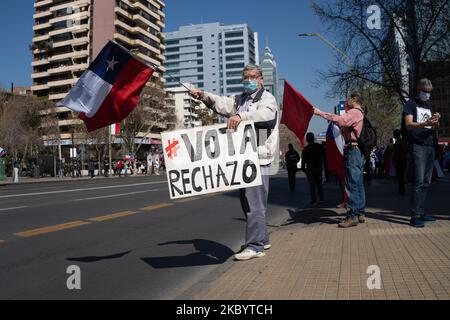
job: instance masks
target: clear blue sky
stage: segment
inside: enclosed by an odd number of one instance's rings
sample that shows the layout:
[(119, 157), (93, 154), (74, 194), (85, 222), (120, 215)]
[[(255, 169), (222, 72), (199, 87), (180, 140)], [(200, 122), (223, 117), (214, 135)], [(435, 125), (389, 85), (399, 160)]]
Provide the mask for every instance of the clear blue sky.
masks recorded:
[[(333, 64), (335, 57), (335, 51), (317, 38), (298, 38), (297, 33), (320, 32), (324, 34), (324, 29), (319, 20), (313, 13), (310, 7), (310, 0), (282, 0), (278, 1), (268, 0), (184, 0), (180, 1), (166, 0), (166, 31), (172, 31), (177, 30), (179, 26), (193, 24), (219, 22), (226, 24), (248, 23), (254, 31), (259, 33), (260, 51), (261, 55), (265, 45), (265, 37), (269, 37), (269, 45), (276, 58), (279, 68), (280, 77), (285, 78), (314, 105), (326, 111), (332, 112), (333, 108), (337, 101), (327, 99), (324, 93), (328, 90), (326, 86), (315, 88), (314, 83), (318, 76), (317, 72)], [(16, 86), (31, 85), (31, 54), (29, 50), (33, 33), (33, 0), (16, 0), (12, 1), (2, 1), (2, 10), (0, 10), (0, 39), (2, 44), (0, 52), (0, 86), (8, 89), (12, 81)], [(325, 130), (327, 123), (323, 120), (314, 117), (309, 130), (318, 133)], [(332, 36), (326, 35), (332, 40)]]

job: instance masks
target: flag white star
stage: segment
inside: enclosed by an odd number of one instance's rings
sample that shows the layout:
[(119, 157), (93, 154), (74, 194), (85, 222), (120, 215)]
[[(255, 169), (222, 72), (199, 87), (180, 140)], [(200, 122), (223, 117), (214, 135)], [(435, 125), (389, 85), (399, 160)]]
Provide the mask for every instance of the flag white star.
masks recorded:
[(108, 63), (107, 71), (111, 70), (114, 71), (114, 69), (115, 65), (119, 63), (117, 60), (116, 62), (114, 57), (113, 56), (112, 60), (106, 62)]

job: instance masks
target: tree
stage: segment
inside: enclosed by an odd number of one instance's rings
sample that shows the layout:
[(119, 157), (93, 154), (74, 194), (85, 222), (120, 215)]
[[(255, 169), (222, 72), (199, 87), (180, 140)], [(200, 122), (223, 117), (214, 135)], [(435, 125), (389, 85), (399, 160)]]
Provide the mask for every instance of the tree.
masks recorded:
[[(122, 121), (121, 126), (120, 135), (124, 141), (125, 146), (129, 153), (136, 154), (143, 144), (145, 139), (149, 137), (151, 133), (160, 133), (163, 129), (167, 129), (172, 127), (176, 119), (175, 111), (174, 108), (166, 103), (166, 95), (162, 82), (150, 82), (142, 91), (138, 105), (136, 107), (127, 118)], [(142, 139), (136, 147), (135, 140), (138, 137)]]
[(22, 165), (29, 155), (37, 155), (44, 146), (42, 136), (45, 132), (46, 128), (42, 126), (43, 116), (43, 112), (52, 106), (51, 102), (30, 96), (17, 96), (12, 94), (2, 93), (0, 95), (0, 144), (6, 147), (10, 156), (15, 159), (20, 156)]
[[(393, 0), (324, 0), (319, 5), (316, 1), (312, 1), (312, 7), (315, 12), (328, 27), (329, 31), (335, 34), (339, 40), (339, 46), (354, 61), (350, 69), (346, 64), (340, 63), (332, 70), (321, 75), (333, 83), (333, 93), (344, 93), (348, 83), (353, 87), (361, 88), (361, 83), (370, 83), (387, 89), (397, 95), (399, 99), (403, 102), (414, 94), (412, 89), (414, 82), (424, 73), (426, 61), (442, 61), (450, 59), (450, 8), (448, 0), (431, 0), (423, 1), (407, 0), (403, 1)], [(374, 4), (380, 9), (382, 29), (369, 29), (368, 24), (369, 15), (366, 10)], [(408, 59), (409, 67), (409, 73), (407, 77), (399, 71), (398, 58), (400, 54), (401, 59)], [(433, 77), (449, 74), (450, 70), (444, 68), (435, 71), (439, 74), (426, 76)], [(393, 45), (397, 41), (397, 47)]]
[(198, 116), (198, 117), (202, 124), (202, 126), (206, 126), (216, 124), (219, 122), (218, 114), (214, 112), (210, 109), (205, 106), (204, 104), (199, 101), (196, 101), (192, 100), (192, 104), (195, 111)]

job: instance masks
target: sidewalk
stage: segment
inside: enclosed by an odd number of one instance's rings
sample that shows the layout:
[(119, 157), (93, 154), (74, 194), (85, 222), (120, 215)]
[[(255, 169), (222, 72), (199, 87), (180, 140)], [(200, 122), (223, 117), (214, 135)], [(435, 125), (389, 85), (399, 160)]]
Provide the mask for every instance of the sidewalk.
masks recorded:
[[(0, 186), (11, 185), (29, 184), (46, 183), (70, 182), (77, 181), (89, 180), (115, 179), (119, 179), (119, 175), (112, 175), (106, 178), (103, 174), (99, 176), (96, 176), (92, 179), (88, 176), (85, 176), (77, 178), (73, 178), (69, 176), (63, 177), (64, 178), (54, 177), (33, 178), (31, 177), (20, 177), (19, 183), (14, 183), (12, 177), (7, 177), (5, 181), (0, 181)], [(143, 177), (148, 176), (146, 177), (155, 176), (155, 177), (158, 175), (151, 175), (135, 174), (126, 176), (122, 173), (121, 179), (125, 178), (139, 177)], [(165, 172), (163, 172), (159, 175), (165, 178)]]
[[(391, 180), (376, 180), (367, 188), (368, 208), (366, 223), (347, 229), (337, 228), (337, 222), (346, 211), (333, 208), (338, 202), (338, 190), (334, 183), (326, 184), (325, 189), (327, 201), (323, 208), (290, 211), (290, 218), (271, 234), (272, 247), (263, 258), (239, 262), (233, 261), (231, 257), (211, 279), (206, 279), (194, 290), (185, 294), (190, 294), (189, 299), (200, 300), (222, 299), (226, 300), (247, 299), (255, 300), (266, 299), (450, 299), (450, 204), (449, 200), (450, 180), (448, 176), (433, 185), (428, 198), (427, 206), (429, 212), (438, 217), (438, 222), (427, 225), (424, 229), (416, 229), (409, 226), (409, 197), (401, 197), (397, 195), (395, 182)], [(379, 265), (381, 272), (381, 289), (368, 290), (367, 281), (370, 275), (365, 272), (370, 265)], [(308, 188), (304, 182), (299, 188)]]

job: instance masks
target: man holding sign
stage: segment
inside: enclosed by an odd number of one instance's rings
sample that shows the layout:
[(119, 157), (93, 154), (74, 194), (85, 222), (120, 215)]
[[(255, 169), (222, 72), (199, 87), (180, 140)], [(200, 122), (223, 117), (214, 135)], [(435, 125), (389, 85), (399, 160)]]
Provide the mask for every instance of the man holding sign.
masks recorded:
[(242, 121), (253, 121), (257, 136), (257, 147), (262, 180), (262, 185), (241, 189), (240, 198), (243, 210), (247, 217), (245, 250), (235, 255), (236, 260), (246, 260), (265, 256), (264, 250), (270, 248), (266, 217), (269, 187), (270, 166), (278, 151), (279, 138), (278, 129), (278, 120), (279, 112), (276, 100), (273, 95), (264, 90), (262, 70), (259, 66), (249, 65), (244, 68), (243, 75), (244, 92), (240, 95), (228, 97), (220, 97), (194, 88), (191, 93), (193, 97), (202, 101), (209, 108), (221, 115), (228, 117), (228, 129), (236, 129)]

